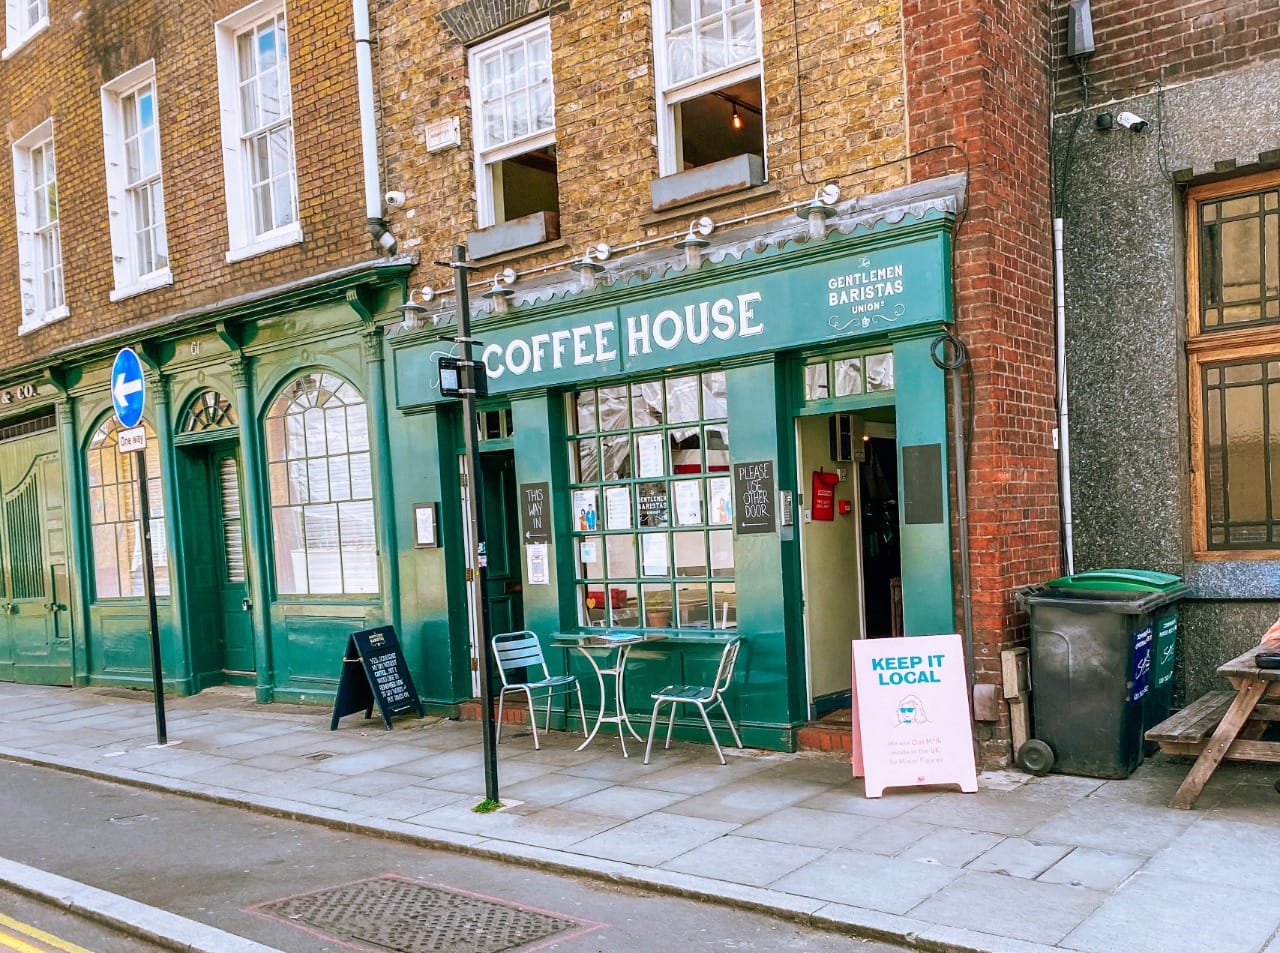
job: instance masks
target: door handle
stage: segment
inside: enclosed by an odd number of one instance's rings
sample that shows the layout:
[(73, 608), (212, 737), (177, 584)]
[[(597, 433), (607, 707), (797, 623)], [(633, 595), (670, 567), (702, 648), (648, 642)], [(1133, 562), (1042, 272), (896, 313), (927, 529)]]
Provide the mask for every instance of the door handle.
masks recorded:
[(16, 612), (17, 608), (16, 604), (12, 602), (4, 602), (0, 606), (6, 614), (13, 614)]
[(66, 606), (58, 602), (55, 601), (44, 604), (44, 608), (50, 612), (55, 613), (66, 610)]
[(243, 598), (241, 603), (242, 611), (247, 612), (251, 611), (252, 605), (252, 600), (248, 597)]

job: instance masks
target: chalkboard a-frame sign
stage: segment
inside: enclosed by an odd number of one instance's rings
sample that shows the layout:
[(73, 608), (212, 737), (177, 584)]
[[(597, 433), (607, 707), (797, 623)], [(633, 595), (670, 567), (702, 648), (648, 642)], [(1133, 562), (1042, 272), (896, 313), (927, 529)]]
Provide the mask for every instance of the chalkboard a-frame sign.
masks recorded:
[(414, 711), (420, 719), (424, 713), (393, 626), (388, 625), (354, 632), (350, 635), (342, 663), (342, 668), (331, 721), (331, 730), (336, 730), (340, 717), (364, 710), (366, 719), (372, 717), (373, 705), (377, 704), (386, 729), (392, 729), (392, 717)]

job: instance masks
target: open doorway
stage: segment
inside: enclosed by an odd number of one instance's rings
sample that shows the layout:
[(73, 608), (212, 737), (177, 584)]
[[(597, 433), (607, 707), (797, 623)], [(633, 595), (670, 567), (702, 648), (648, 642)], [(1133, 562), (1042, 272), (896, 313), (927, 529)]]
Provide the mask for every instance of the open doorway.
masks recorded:
[(897, 524), (897, 483), (896, 444), (892, 408), (873, 411), (880, 421), (853, 414), (819, 414), (796, 418), (798, 478), (802, 501), (800, 527), (807, 669), (810, 718), (850, 706), (852, 682), (852, 641), (858, 639), (901, 634), (901, 605), (899, 596), (900, 554)]

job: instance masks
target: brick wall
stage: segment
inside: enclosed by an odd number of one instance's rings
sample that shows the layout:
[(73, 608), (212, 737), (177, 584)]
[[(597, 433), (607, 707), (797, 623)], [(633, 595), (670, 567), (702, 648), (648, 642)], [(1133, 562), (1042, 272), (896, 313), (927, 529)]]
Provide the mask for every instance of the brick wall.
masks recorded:
[[(296, 279), (377, 257), (365, 229), (351, 4), (338, 0), (317, 0), (289, 20), (294, 120), (303, 244), (229, 264), (213, 23), (245, 5), (235, 0), (176, 5), (157, 0), (94, 0), (78, 5), (50, 3), (51, 27), (0, 64), (0, 125), (9, 144), (52, 116), (54, 127), (66, 295), (71, 317), (19, 337), (16, 333), (20, 318), (12, 163), (8, 154), (0, 157), (0, 368), (20, 365), (68, 345)], [(113, 303), (107, 298), (113, 284), (105, 179), (100, 87), (121, 73), (154, 58), (168, 229), (173, 285)]]
[[(889, 162), (905, 155), (906, 131), (899, 16), (894, 3), (832, 4), (820, 0), (766, 1), (762, 4), (765, 114), (769, 179), (778, 191), (751, 201), (730, 201), (713, 215), (719, 219), (810, 199), (821, 183), (838, 178), (847, 195), (904, 183), (903, 169)], [(650, 215), (649, 183), (658, 173), (652, 19), (649, 1), (623, 3), (554, 5), (550, 17), (556, 108), (561, 244), (519, 256), (514, 265), (522, 270), (582, 252), (589, 243), (605, 241), (615, 245), (667, 233), (688, 224), (687, 210), (656, 222)], [(445, 258), (450, 247), (477, 226), (466, 50), (452, 34), (430, 26), (457, 1), (408, 3), (385, 0), (376, 6), (380, 79), (388, 173), (386, 187), (407, 192), (407, 206), (390, 217), (404, 248), (421, 249), (424, 260)], [(462, 145), (429, 155), (423, 146), (428, 123), (454, 117), (461, 119)], [(422, 280), (439, 285), (448, 275), (427, 265)]]
[[(1196, 0), (1177, 4), (1152, 0), (1126, 2), (1096, 0), (1091, 4), (1096, 54), (1081, 61), (1091, 84), (1090, 99), (1094, 102), (1106, 102), (1148, 92), (1160, 85), (1176, 85), (1274, 57), (1280, 48), (1280, 20), (1273, 0)], [(1079, 70), (1064, 61), (1057, 80), (1058, 110), (1078, 106), (1082, 96)], [(1054, 5), (1054, 52), (1066, 56), (1067, 2), (1059, 0)]]
[[(970, 177), (969, 205), (955, 242), (955, 330), (968, 349), (972, 367), (966, 412), (969, 416), (969, 534), (976, 671), (980, 682), (998, 682), (1000, 647), (1025, 634), (1025, 616), (1015, 610), (1013, 592), (1061, 571), (1056, 461), (1052, 440), (1055, 410), (1054, 325), (1047, 135), (1049, 74), (1045, 50), (1048, 28), (1041, 6), (1024, 0), (980, 2), (904, 2), (908, 96), (913, 178), (966, 170)], [(990, 762), (1007, 757), (1007, 725), (982, 729), (984, 752)]]

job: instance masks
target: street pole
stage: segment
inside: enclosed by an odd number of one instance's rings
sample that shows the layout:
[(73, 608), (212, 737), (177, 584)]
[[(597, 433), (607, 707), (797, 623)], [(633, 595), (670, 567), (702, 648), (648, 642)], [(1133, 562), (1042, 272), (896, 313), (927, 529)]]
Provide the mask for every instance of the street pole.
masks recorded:
[(137, 467), (141, 529), (142, 555), (144, 583), (148, 606), (148, 622), (152, 667), (152, 673), (157, 745), (167, 745), (161, 654), (152, 554), (146, 451), (145, 447), (133, 452)]
[(482, 736), (485, 753), (485, 775), (486, 799), (492, 802), (499, 802), (496, 744), (491, 677), (492, 668), (492, 649), (489, 638), (490, 626), (489, 611), (485, 586), (486, 566), (483, 508), (481, 504), (481, 475), (476, 445), (475, 378), (477, 371), (473, 363), (469, 313), (467, 248), (465, 244), (455, 244), (450, 265), (454, 273), (457, 338), (461, 367), (459, 377), (467, 479), (469, 483), (467, 497), (467, 518), (470, 529), (470, 550), (467, 561), (475, 573), (474, 591), (479, 602), (480, 681), (482, 714)]

